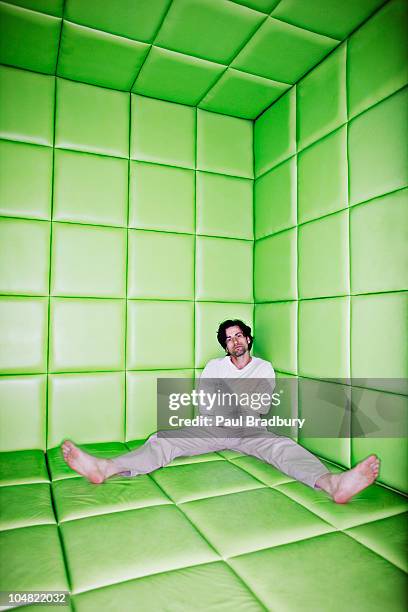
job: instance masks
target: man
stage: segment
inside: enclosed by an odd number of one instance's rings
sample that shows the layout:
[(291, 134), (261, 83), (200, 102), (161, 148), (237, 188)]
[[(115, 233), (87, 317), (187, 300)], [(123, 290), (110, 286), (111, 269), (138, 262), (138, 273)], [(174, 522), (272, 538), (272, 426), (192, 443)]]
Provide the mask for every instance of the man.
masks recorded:
[[(86, 453), (69, 441), (65, 441), (62, 446), (63, 457), (68, 465), (91, 482), (97, 484), (116, 474), (131, 476), (148, 473), (170, 463), (176, 457), (202, 454), (209, 452), (230, 449), (254, 456), (269, 463), (286, 474), (313, 488), (322, 489), (337, 503), (343, 504), (374, 482), (378, 475), (380, 462), (376, 455), (371, 455), (351, 469), (338, 474), (330, 473), (322, 462), (301, 446), (289, 438), (277, 435), (266, 430), (253, 432), (241, 431), (239, 435), (227, 427), (213, 428), (207, 436), (200, 436), (195, 427), (180, 429), (180, 437), (166, 437), (153, 434), (141, 448), (112, 459), (102, 459)], [(275, 378), (274, 370), (269, 362), (250, 355), (253, 340), (250, 327), (240, 320), (225, 320), (219, 327), (217, 335), (218, 340), (226, 352), (226, 357), (210, 360), (202, 374), (202, 379), (262, 379), (267, 382)]]

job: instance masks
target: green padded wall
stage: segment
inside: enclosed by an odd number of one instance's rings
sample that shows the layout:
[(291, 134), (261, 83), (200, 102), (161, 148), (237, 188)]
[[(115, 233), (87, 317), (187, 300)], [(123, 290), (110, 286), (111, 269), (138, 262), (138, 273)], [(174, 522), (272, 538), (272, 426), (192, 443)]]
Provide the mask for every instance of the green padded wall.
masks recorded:
[[(369, 20), (257, 119), (254, 129), (255, 169), (254, 211), (255, 215), (254, 287), (255, 293), (255, 348), (260, 356), (270, 359), (279, 372), (305, 378), (370, 379), (406, 379), (408, 372), (408, 271), (407, 245), (408, 233), (407, 192), (408, 175), (407, 134), (408, 119), (406, 33), (407, 4), (402, 0), (391, 0)], [(304, 439), (299, 431), (299, 441), (314, 452), (347, 468), (371, 452), (377, 452), (382, 461), (380, 481), (401, 490), (407, 490), (407, 447), (405, 439)], [(372, 380), (377, 390), (353, 391), (351, 398), (343, 391), (331, 407), (335, 419), (335, 406), (351, 400), (360, 410), (352, 416), (351, 431), (362, 415), (370, 416), (383, 401), (400, 419), (408, 409), (405, 385), (394, 386), (397, 396), (390, 395), (388, 381)], [(310, 400), (301, 390), (298, 409), (300, 416)], [(337, 395), (334, 382), (330, 394)]]

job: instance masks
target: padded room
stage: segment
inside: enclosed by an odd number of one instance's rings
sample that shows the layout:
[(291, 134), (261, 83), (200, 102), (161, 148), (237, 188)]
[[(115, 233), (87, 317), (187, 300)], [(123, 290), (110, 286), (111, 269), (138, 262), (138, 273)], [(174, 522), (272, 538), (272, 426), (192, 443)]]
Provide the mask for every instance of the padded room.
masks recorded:
[[(407, 563), (408, 259), (407, 35), (408, 3), (402, 0), (9, 0), (0, 2), (0, 506), (0, 585), (2, 609), (34, 605), (77, 612), (112, 611), (350, 612), (403, 611), (405, 607)], [(282, 432), (319, 458), (328, 470), (338, 475), (374, 453), (381, 461), (378, 479), (345, 504), (335, 503), (325, 491), (309, 487), (254, 456), (229, 449), (176, 458), (164, 467), (129, 479), (119, 474), (98, 485), (90, 482), (65, 463), (60, 446), (67, 439), (100, 458), (109, 459), (141, 447), (157, 429), (157, 380), (198, 378), (209, 360), (226, 356), (215, 335), (220, 322), (239, 318), (251, 327), (254, 338), (252, 354), (272, 363), (278, 381), (292, 382), (282, 408), (286, 415), (342, 423), (341, 435), (310, 434), (293, 425)]]

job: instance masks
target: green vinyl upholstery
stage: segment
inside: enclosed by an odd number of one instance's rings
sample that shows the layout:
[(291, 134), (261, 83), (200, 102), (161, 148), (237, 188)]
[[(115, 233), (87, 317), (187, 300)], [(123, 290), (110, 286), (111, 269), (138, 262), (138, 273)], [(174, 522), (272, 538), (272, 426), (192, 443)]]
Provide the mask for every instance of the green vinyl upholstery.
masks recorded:
[[(67, 437), (99, 457), (110, 458), (140, 447), (157, 428), (156, 381), (162, 377), (189, 378), (200, 373), (209, 359), (223, 355), (216, 338), (217, 325), (226, 318), (241, 318), (254, 328), (254, 354), (271, 361), (279, 378), (298, 381), (284, 401), (287, 415), (339, 418), (338, 408), (352, 402), (349, 425), (354, 432), (375, 412), (386, 424), (405, 421), (408, 409), (407, 274), (407, 70), (406, 3), (402, 0), (308, 0), (62, 0), (9, 0), (0, 2), (0, 548), (0, 591), (70, 591), (70, 610), (82, 612), (128, 610), (341, 611), (403, 611), (407, 565), (407, 437), (313, 438), (294, 428), (284, 432), (320, 457), (328, 469), (339, 474), (374, 451), (382, 461), (378, 481), (343, 507), (253, 457), (230, 451), (178, 458), (162, 469), (130, 479), (117, 476), (96, 487), (65, 465), (59, 447)], [(342, 384), (326, 381), (322, 398), (312, 381), (339, 378)], [(377, 383), (351, 388), (350, 377)]]

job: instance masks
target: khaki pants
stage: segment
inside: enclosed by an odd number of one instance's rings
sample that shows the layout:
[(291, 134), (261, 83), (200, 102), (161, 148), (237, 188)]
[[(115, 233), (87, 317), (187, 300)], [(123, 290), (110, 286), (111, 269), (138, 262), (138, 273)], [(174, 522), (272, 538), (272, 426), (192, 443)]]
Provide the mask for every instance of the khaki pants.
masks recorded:
[[(228, 437), (228, 428), (201, 429), (198, 435), (196, 427), (180, 429), (176, 437), (166, 437), (161, 434), (153, 434), (142, 447), (113, 459), (114, 464), (120, 469), (123, 475), (132, 477), (141, 474), (149, 473), (168, 464), (177, 457), (198, 455), (215, 451), (232, 450), (256, 457), (268, 463), (289, 476), (313, 488), (319, 477), (329, 472), (322, 462), (301, 446), (289, 438), (266, 431), (241, 430), (239, 437), (234, 429), (234, 436)], [(178, 436), (181, 430), (183, 435)]]

